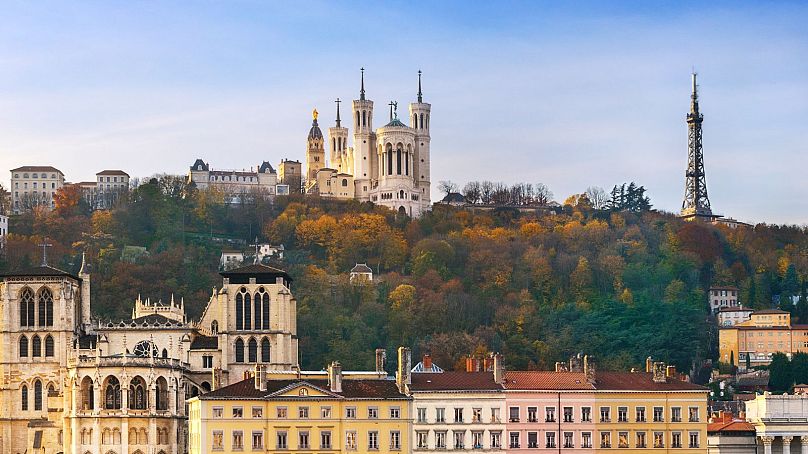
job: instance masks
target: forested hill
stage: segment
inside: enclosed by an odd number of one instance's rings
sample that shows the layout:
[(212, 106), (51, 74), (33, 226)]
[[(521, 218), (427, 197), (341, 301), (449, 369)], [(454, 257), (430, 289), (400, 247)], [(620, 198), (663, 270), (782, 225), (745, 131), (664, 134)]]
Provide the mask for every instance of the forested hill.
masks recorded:
[[(13, 217), (2, 271), (38, 263), (42, 252), (37, 246), (45, 236), (54, 245), (49, 252), (51, 265), (76, 272), (84, 250), (92, 266), (93, 308), (97, 318), (126, 318), (131, 314), (132, 302), (139, 294), (152, 300), (184, 297), (189, 316), (199, 316), (214, 287), (222, 285), (218, 270), (219, 256), (227, 238), (251, 242), (256, 236), (287, 248), (283, 265), (295, 279), (292, 290), (298, 301), (300, 345), (304, 368), (319, 368), (336, 358), (348, 368), (372, 368), (374, 348), (411, 345), (416, 356), (429, 351), (440, 367), (455, 368), (467, 353), (487, 350), (502, 351), (510, 368), (547, 368), (579, 351), (595, 355), (601, 368), (622, 369), (640, 366), (648, 355), (674, 363), (683, 371), (715, 355), (715, 329), (710, 327), (705, 293), (710, 284), (739, 286), (744, 305), (766, 307), (789, 296), (802, 296), (796, 307), (784, 303), (802, 322), (808, 322), (805, 281), (808, 271), (808, 233), (804, 228), (762, 225), (734, 230), (680, 220), (671, 215), (642, 210), (594, 209), (579, 196), (570, 198), (560, 214), (523, 214), (511, 209), (477, 212), (442, 206), (418, 220), (405, 219), (366, 203), (326, 201), (315, 197), (279, 197), (274, 204), (261, 200), (225, 205), (222, 194), (187, 187), (181, 177), (166, 176), (139, 187), (115, 210), (90, 213), (77, 193), (61, 192), (56, 210)], [(375, 272), (373, 285), (355, 286), (348, 282), (348, 271), (356, 262), (367, 263)]]

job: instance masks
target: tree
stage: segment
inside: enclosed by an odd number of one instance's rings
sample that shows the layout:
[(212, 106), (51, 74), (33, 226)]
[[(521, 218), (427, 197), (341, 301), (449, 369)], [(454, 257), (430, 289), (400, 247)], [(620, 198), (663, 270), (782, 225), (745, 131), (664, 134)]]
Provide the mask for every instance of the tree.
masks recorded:
[(808, 353), (802, 352), (797, 352), (792, 355), (791, 364), (792, 378), (795, 384), (804, 384), (808, 383)]
[(536, 203), (541, 206), (545, 206), (549, 204), (553, 199), (553, 194), (551, 190), (543, 183), (537, 183), (534, 187), (534, 198)]
[(447, 196), (452, 193), (457, 192), (458, 188), (457, 184), (447, 180), (441, 180), (438, 185), (438, 190), (442, 192)]
[(605, 209), (607, 204), (608, 198), (603, 188), (595, 186), (591, 186), (586, 189), (585, 193), (593, 209), (598, 210)]
[(464, 187), (463, 191), (463, 195), (468, 203), (472, 204), (476, 204), (480, 201), (482, 194), (481, 186), (480, 182), (476, 181), (469, 181)]
[(788, 391), (794, 383), (793, 380), (791, 365), (787, 356), (781, 352), (777, 352), (772, 355), (772, 360), (769, 366), (770, 375), (769, 380), (769, 388), (773, 391), (781, 393)]

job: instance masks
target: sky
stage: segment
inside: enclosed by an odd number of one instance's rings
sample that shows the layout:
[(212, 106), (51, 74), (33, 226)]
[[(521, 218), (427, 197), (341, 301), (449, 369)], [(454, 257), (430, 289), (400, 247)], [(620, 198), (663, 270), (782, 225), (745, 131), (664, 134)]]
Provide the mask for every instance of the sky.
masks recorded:
[(217, 168), (242, 170), (266, 160), (276, 166), (282, 158), (304, 160), (312, 108), (318, 108), (322, 130), (334, 124), (336, 98), (350, 100), (358, 98), (360, 67), (366, 68), (366, 96), (375, 101), (375, 125), (387, 123), (389, 101), (398, 101), (401, 114), (416, 97), (418, 69), (423, 71), (424, 101), (432, 104), (431, 141), (433, 199), (440, 197), (437, 186), (442, 179), (462, 185), (469, 180), (545, 183), (560, 201), (591, 186), (610, 187), (631, 180), (646, 187), (656, 209), (675, 212), (681, 208), (687, 159), (686, 114), (689, 108), (691, 70), (698, 71), (708, 191), (714, 212), (748, 222), (808, 224), (808, 179), (804, 177), (808, 146), (808, 4), (797, 2), (495, 2), (469, 1), (345, 2), (311, 0), (304, 2), (239, 1), (134, 2), (6, 0), (0, 13), (0, 183), (8, 187), (11, 168), (23, 165), (54, 165), (71, 181), (91, 181), (98, 170), (123, 169), (136, 178), (162, 173), (184, 174), (197, 157)]

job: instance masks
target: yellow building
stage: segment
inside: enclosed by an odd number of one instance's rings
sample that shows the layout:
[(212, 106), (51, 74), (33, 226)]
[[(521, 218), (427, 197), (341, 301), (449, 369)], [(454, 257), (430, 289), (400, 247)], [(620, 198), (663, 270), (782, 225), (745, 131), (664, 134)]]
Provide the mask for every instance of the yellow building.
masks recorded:
[(411, 427), (410, 398), (400, 392), (395, 381), (370, 373), (367, 378), (344, 378), (340, 364), (334, 362), (328, 369), (328, 379), (316, 378), (266, 379), (266, 373), (259, 366), (254, 377), (189, 400), (189, 453), (194, 454), (213, 452), (275, 451), (294, 452), (367, 452), (390, 453), (409, 452)]
[(747, 364), (747, 356), (751, 366), (766, 365), (770, 363), (772, 356), (775, 352), (783, 352), (789, 357), (796, 352), (808, 352), (808, 325), (791, 325), (790, 313), (775, 309), (769, 309), (755, 312), (751, 314), (750, 320), (720, 329), (719, 334), (719, 358), (721, 362), (728, 363), (743, 367)]
[(620, 452), (636, 452), (642, 449), (672, 449), (678, 452), (695, 454), (707, 452), (707, 388), (678, 380), (673, 366), (666, 368), (664, 363), (647, 364), (652, 373), (601, 372), (597, 374), (594, 415), (596, 432), (594, 444), (597, 451)]

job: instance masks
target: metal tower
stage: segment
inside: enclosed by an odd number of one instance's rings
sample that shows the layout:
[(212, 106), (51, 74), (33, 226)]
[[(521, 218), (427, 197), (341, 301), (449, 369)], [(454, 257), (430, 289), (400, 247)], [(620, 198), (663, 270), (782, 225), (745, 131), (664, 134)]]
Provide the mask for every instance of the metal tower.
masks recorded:
[(684, 200), (682, 206), (681, 217), (713, 217), (707, 192), (706, 182), (703, 158), (702, 139), (702, 128), (703, 116), (699, 111), (697, 90), (696, 73), (692, 73), (692, 82), (691, 108), (686, 118), (688, 129), (688, 167), (686, 173), (686, 180)]

